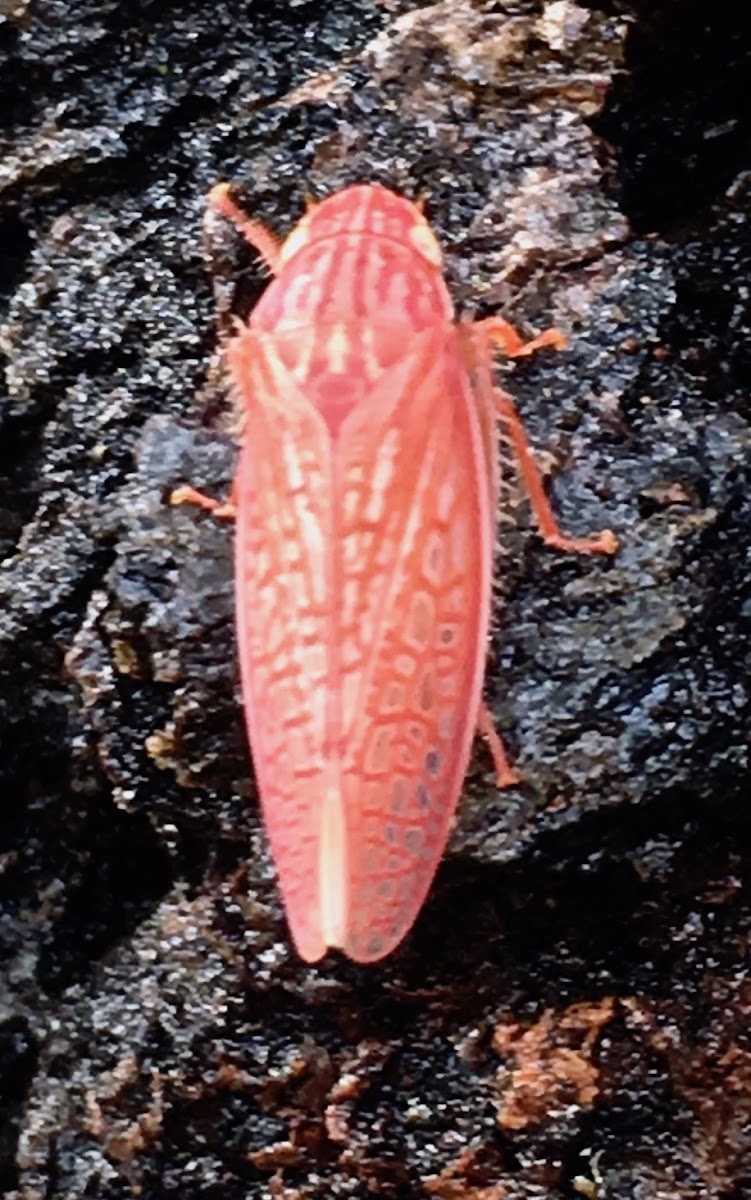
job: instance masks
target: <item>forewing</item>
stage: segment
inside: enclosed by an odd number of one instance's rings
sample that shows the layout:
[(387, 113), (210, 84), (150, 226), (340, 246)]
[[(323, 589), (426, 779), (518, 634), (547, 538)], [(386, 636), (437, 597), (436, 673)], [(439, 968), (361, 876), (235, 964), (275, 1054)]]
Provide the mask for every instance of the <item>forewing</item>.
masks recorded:
[(341, 577), (341, 680), (343, 743), (342, 790), (347, 846), (347, 925), (342, 947), (351, 958), (365, 962), (383, 957), (400, 941), (417, 916), (445, 846), (469, 758), (483, 678), (488, 617), (492, 542), (487, 454), (477, 413), (458, 349), (458, 335), (450, 326), (416, 338), (412, 352), (393, 366), (367, 410), (359, 410), (343, 430), (335, 467), (341, 495), (335, 506)]
[(236, 484), (238, 515), (236, 562), (237, 618), (244, 702), (259, 789), (291, 931), (301, 957), (313, 962), (334, 945), (361, 962), (381, 958), (398, 943), (415, 920), (445, 845), (468, 761), (482, 684), (489, 603), (491, 537), (486, 450), (453, 328), (447, 325), (417, 336), (397, 331), (377, 342), (377, 357), (386, 364), (335, 437), (282, 362), (287, 348), (249, 330), (232, 343), (231, 365), (246, 407), (246, 432)]
[(339, 791), (338, 765), (327, 751), (330, 718), (328, 692), (331, 615), (331, 504), (330, 443), (324, 422), (297, 391), (294, 382), (275, 356), (272, 340), (247, 330), (231, 344), (230, 363), (244, 409), (246, 430), (237, 475), (236, 592), (237, 626), (244, 706), (261, 800), (289, 923), (299, 954), (310, 962), (325, 954), (319, 899), (321, 892), (319, 876), (321, 797)]

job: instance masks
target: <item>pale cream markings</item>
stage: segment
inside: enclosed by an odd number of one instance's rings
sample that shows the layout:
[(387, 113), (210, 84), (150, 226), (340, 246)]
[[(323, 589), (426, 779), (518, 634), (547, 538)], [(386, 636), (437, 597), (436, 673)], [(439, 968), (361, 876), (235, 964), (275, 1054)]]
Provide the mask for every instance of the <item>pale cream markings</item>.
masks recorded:
[(378, 589), (373, 582), (373, 551), (376, 544), (376, 530), (363, 529), (358, 522), (364, 496), (368, 495), (359, 469), (353, 470), (348, 474), (356, 479), (359, 486), (348, 488), (345, 494), (345, 516), (355, 528), (343, 536), (343, 569), (346, 579), (342, 590), (340, 621), (342, 641), (343, 736), (347, 736), (358, 716), (359, 698), (363, 683), (362, 672), (375, 634), (375, 620), (378, 601)]
[(451, 518), (457, 497), (455, 484), (449, 478), (442, 481), (439, 486), (437, 509), (436, 510), (438, 519), (441, 524), (447, 528), (451, 527)]
[(349, 317), (353, 309), (353, 290), (355, 285), (350, 263), (351, 251), (346, 239), (334, 237), (317, 246), (314, 261), (315, 279), (310, 304), (306, 306), (306, 320), (317, 328), (319, 332), (344, 312)]
[(281, 410), (287, 411), (290, 379), (294, 375), (294, 371), (285, 361), (281, 352), (285, 344), (282, 339), (278, 339), (278, 344), (271, 338), (266, 337), (259, 345), (259, 353), (252, 358), (250, 365), (253, 382), (252, 390), (260, 408), (269, 413), (269, 419), (274, 420), (273, 414)]
[(389, 215), (378, 202), (375, 196), (373, 197), (374, 203), (368, 206), (370, 210), (366, 217), (366, 228), (377, 236), (388, 236), (390, 231), (390, 226)]
[[(342, 623), (346, 627), (356, 620), (359, 610), (355, 600), (362, 594), (358, 582), (371, 573), (370, 564), (376, 541), (376, 530), (354, 527), (351, 532), (345, 533), (342, 539), (342, 556), (344, 572), (355, 585), (355, 589), (346, 593), (342, 610)], [(351, 511), (356, 502), (356, 496), (354, 492), (344, 499), (344, 516), (353, 518), (359, 510)]]
[[(356, 467), (348, 468), (348, 478), (349, 484), (345, 489), (341, 499), (342, 505), (342, 515), (344, 523), (353, 525), (360, 510), (360, 499), (364, 485), (364, 479)], [(343, 542), (343, 555), (345, 563), (352, 568), (365, 557), (369, 548), (364, 545), (365, 537), (365, 532), (355, 527), (352, 532), (344, 535)], [(372, 541), (373, 535), (372, 531), (367, 531)]]
[(349, 635), (342, 640), (341, 647), (341, 664), (343, 672), (352, 672), (363, 663), (364, 656), (364, 651), (362, 645), (354, 635)]
[(252, 577), (258, 585), (263, 586), (271, 579), (271, 557), (266, 543), (259, 540), (252, 545), (252, 560), (245, 563), (245, 572), (247, 577)]
[[(412, 721), (406, 730), (390, 725), (373, 733), (364, 748), (363, 765), (365, 774), (373, 772), (383, 775), (404, 763), (410, 763), (411, 772), (425, 761), (427, 746), (427, 730), (423, 724)], [(423, 552), (417, 538), (422, 521), (422, 504), (426, 489), (436, 483), (436, 460), (440, 449), (434, 438), (428, 436), (429, 443), (411, 500), (405, 530), (389, 542), (388, 567), (408, 561)], [(435, 638), (435, 618), (433, 598), (426, 592), (420, 592), (416, 598), (410, 621), (410, 633), (417, 655), (401, 650), (396, 659), (395, 684), (399, 684), (398, 675), (400, 670), (408, 680), (418, 672), (418, 661), (432, 645)], [(431, 677), (425, 676), (416, 700), (429, 710), (435, 706), (434, 683)], [(394, 571), (388, 591), (398, 597), (412, 569), (408, 566), (407, 570)], [(400, 789), (408, 787), (402, 779), (391, 798), (392, 804), (412, 806), (408, 793), (400, 800)], [(380, 717), (392, 715), (388, 701), (383, 707), (379, 706), (371, 716), (376, 720)], [(390, 635), (396, 640), (397, 648), (405, 646), (402, 631), (396, 630)], [(378, 548), (386, 548), (385, 537)], [(393, 716), (404, 716), (403, 708)], [(393, 701), (398, 698), (392, 694), (387, 700)], [(410, 783), (408, 791), (413, 792), (414, 783)], [(383, 699), (389, 694), (384, 690)], [(445, 507), (451, 508), (450, 500)]]
[(309, 254), (306, 265), (308, 269), (295, 271), (285, 287), (282, 314), (277, 323), (275, 332), (280, 333), (291, 330), (307, 330), (311, 336), (308, 338), (310, 351), (316, 345), (312, 333), (312, 328), (326, 303), (326, 298), (330, 290), (327, 282), (337, 275), (335, 265), (339, 250), (335, 240), (322, 243), (317, 249), (315, 255)]
[(412, 656), (404, 653), (400, 653), (395, 656), (394, 663), (394, 672), (403, 678), (411, 678), (414, 674), (417, 667), (416, 659)]
[[(330, 329), (321, 354), (325, 359), (328, 370), (335, 375), (341, 375), (345, 374), (348, 362), (351, 358), (353, 353), (351, 338), (347, 326), (342, 322), (336, 322)], [(321, 364), (317, 364), (319, 371)]]
[(267, 613), (267, 622), (264, 626), (266, 632), (263, 641), (264, 656), (270, 662), (277, 663), (277, 675), (279, 670), (279, 663), (282, 667), (282, 677), (286, 677), (290, 666), (286, 655), (282, 656), (281, 652), (287, 641), (286, 616), (279, 613), (276, 604), (271, 612), (277, 614), (269, 621)]
[(353, 232), (365, 232), (373, 230), (375, 226), (382, 218), (381, 198), (379, 194), (364, 190), (361, 194), (360, 203), (351, 209), (351, 218), (348, 222), (348, 227)]
[[(361, 269), (362, 275), (362, 294), (365, 298), (365, 307), (378, 312), (379, 321), (384, 318), (381, 301), (381, 291), (383, 278), (388, 278), (388, 273), (384, 259), (383, 247), (377, 242), (370, 241), (363, 246), (365, 253), (363, 254), (364, 262)], [(388, 313), (389, 319), (398, 319), (401, 314), (397, 313)]]
[(344, 668), (341, 683), (341, 709), (342, 731), (343, 736), (347, 737), (358, 714), (358, 700), (362, 683), (360, 672)]
[(364, 239), (347, 237), (337, 242), (337, 256), (331, 266), (331, 275), (323, 277), (319, 285), (325, 298), (319, 309), (319, 323), (333, 319), (343, 320), (351, 325), (365, 319), (372, 319), (372, 302), (366, 291), (364, 274), (365, 264), (361, 259), (367, 260), (368, 247)]
[(287, 410), (290, 403), (290, 394), (289, 381), (297, 382), (296, 371), (299, 363), (301, 338), (307, 337), (307, 327), (293, 324), (292, 327), (264, 335), (264, 347), (262, 352), (266, 354), (273, 353), (277, 358), (282, 368), (287, 374), (287, 384), (284, 393), (269, 399), (276, 401), (276, 408)]
[(288, 434), (281, 439), (281, 457), (285, 483), (285, 490), (288, 495), (299, 493), (304, 487), (306, 480), (303, 472), (301, 459), (303, 455), (295, 441)]
[(360, 693), (364, 682), (362, 671), (376, 631), (376, 620), (379, 603), (379, 592), (376, 582), (380, 563), (392, 564), (394, 542), (384, 528), (384, 519), (387, 515), (386, 492), (393, 480), (399, 437), (396, 431), (388, 430), (378, 451), (376, 465), (372, 469), (368, 463), (367, 479), (364, 465), (354, 461), (348, 468), (346, 489), (343, 494), (342, 509), (344, 532), (342, 538), (342, 566), (346, 582), (343, 587), (341, 618), (343, 689), (343, 736), (347, 736), (358, 714)]
[(434, 267), (441, 269), (443, 260), (440, 247), (427, 222), (420, 220), (413, 225), (408, 234), (409, 242), (421, 257)]
[(305, 547), (308, 568), (304, 573), (304, 578), (307, 589), (305, 604), (309, 609), (321, 611), (327, 606), (325, 562), (326, 564), (326, 541), (320, 518), (306, 506), (301, 506), (298, 515), (297, 534)]
[[(279, 507), (272, 498), (279, 494), (270, 485), (260, 494), (258, 518), (262, 522), (264, 554), (271, 560), (268, 548), (271, 544), (284, 561), (284, 546), (296, 546), (291, 556), (292, 569), (280, 572), (268, 583), (263, 582), (270, 569), (270, 561), (262, 563), (263, 570), (256, 596), (262, 617), (249, 622), (250, 630), (266, 629), (263, 646), (252, 637), (254, 670), (260, 682), (258, 693), (269, 696), (269, 706), (261, 720), (264, 743), (289, 764), (288, 770), (294, 777), (297, 765), (320, 772), (324, 760), (321, 751), (326, 729), (325, 686), (328, 667), (324, 639), (320, 637), (320, 623), (310, 609), (323, 601), (321, 556), (326, 552), (321, 516), (310, 509), (309, 492), (319, 495), (324, 474), (310, 452), (285, 435), (280, 444), (281, 473), (297, 494), (287, 494), (286, 501), (292, 508)], [(298, 726), (305, 744), (292, 754), (284, 734)], [(299, 626), (304, 628), (304, 644), (297, 642)], [(274, 476), (274, 465), (264, 467), (267, 475)]]
[[(299, 564), (299, 568), (284, 572), (283, 579), (289, 581), (289, 591), (293, 596), (294, 607), (324, 608), (326, 600), (325, 564), (326, 560), (326, 540), (324, 530), (325, 510), (313, 509), (312, 498), (320, 499), (324, 491), (325, 474), (319, 463), (313, 463), (311, 453), (288, 433), (281, 441), (281, 475), (286, 491), (286, 503), (293, 502), (289, 509), (277, 510), (274, 504), (261, 501), (264, 511), (266, 535), (278, 535), (277, 550), (282, 546), (282, 557), (287, 558), (286, 546), (293, 545), (292, 564)], [(304, 583), (306, 591), (301, 595), (295, 595), (295, 583)]]
[[(309, 228), (312, 214), (303, 216), (295, 227), (282, 244), (279, 253), (277, 275), (279, 271), (310, 239), (310, 233)], [(294, 272), (292, 278), (294, 279)]]
[[(437, 448), (435, 444), (435, 430), (428, 430), (421, 468), (418, 473), (412, 501), (405, 525), (400, 538), (398, 547), (399, 553), (397, 562), (411, 561), (421, 531), (425, 507), (423, 501), (426, 490), (434, 484), (435, 478), (434, 468), (437, 455)], [(404, 572), (394, 571), (394, 587), (397, 588), (402, 585)]]
[[(461, 667), (454, 656), (461, 647), (461, 626), (459, 622), (463, 611), (464, 588), (457, 582), (440, 604), (440, 611), (453, 610), (455, 620), (439, 620), (430, 623), (429, 635), (431, 642), (439, 648), (455, 649), (455, 654), (442, 653), (432, 665), (436, 669), (426, 671), (418, 682), (416, 697), (419, 706), (428, 714), (433, 714), (439, 694), (456, 697)], [(451, 529), (450, 525), (434, 531), (427, 541), (422, 557), (423, 575), (439, 594), (449, 565), (454, 568), (452, 574), (467, 564), (463, 547), (460, 562), (456, 562), (459, 539), (450, 537)], [(434, 779), (440, 776), (445, 759), (441, 748), (449, 742), (453, 730), (454, 716), (452, 708), (443, 708), (439, 712), (435, 733), (431, 739), (438, 743), (429, 749), (423, 760), (426, 773)], [(444, 519), (448, 521), (456, 494), (456, 489), (449, 479), (439, 494), (439, 508)], [(413, 621), (410, 633), (420, 639), (424, 631), (417, 622)], [(429, 805), (429, 796), (425, 790), (425, 803)], [(422, 617), (427, 618), (427, 609), (423, 608)], [(449, 556), (455, 560), (449, 564)]]
[(368, 497), (364, 515), (365, 520), (375, 525), (381, 521), (384, 515), (386, 494), (395, 477), (395, 464), (402, 440), (399, 430), (391, 428), (386, 433), (377, 451), (376, 460), (370, 475)]
[(371, 325), (367, 324), (359, 327), (359, 346), (362, 364), (367, 381), (372, 385), (383, 375), (384, 368), (377, 354), (376, 333)]
[(366, 595), (361, 574), (347, 578), (340, 592), (340, 606), (338, 616), (337, 638), (341, 646), (341, 663), (350, 670), (363, 659), (365, 654), (365, 640), (362, 634), (364, 621), (368, 627), (367, 632), (371, 633), (372, 615), (368, 608)]
[(310, 685), (311, 690), (318, 686), (325, 685), (328, 674), (328, 657), (323, 643), (318, 643), (297, 644), (296, 652), (290, 656), (290, 662), (297, 665), (301, 675)]
[[(375, 566), (384, 571), (389, 569), (393, 563), (399, 540), (398, 536), (394, 535), (384, 536), (376, 550), (374, 561)], [(390, 528), (392, 528), (397, 524), (393, 518), (390, 523)]]
[(291, 327), (299, 326), (299, 339), (297, 346), (296, 362), (291, 371), (295, 381), (303, 392), (308, 382), (316, 355), (320, 352), (320, 348), (317, 344), (312, 324), (312, 320), (305, 311), (301, 304), (301, 310), (305, 318), (305, 324), (301, 326), (298, 313), (293, 309), (294, 316), (284, 323)]
[(323, 789), (319, 835), (319, 858), (318, 862), (319, 900), (321, 915), (321, 931), (324, 944), (331, 947), (342, 947), (346, 940), (349, 891), (347, 869), (347, 835), (339, 763), (329, 763), (325, 778), (321, 780)]
[(292, 578), (300, 579), (304, 579), (304, 560), (298, 540), (292, 536), (284, 539), (281, 547), (283, 564), (286, 569), (286, 573)]
[(310, 299), (313, 281), (312, 271), (294, 271), (289, 280), (284, 280), (283, 289), (277, 296), (277, 310), (276, 318), (269, 331), (272, 336), (281, 335), (290, 330), (299, 330), (310, 324)]

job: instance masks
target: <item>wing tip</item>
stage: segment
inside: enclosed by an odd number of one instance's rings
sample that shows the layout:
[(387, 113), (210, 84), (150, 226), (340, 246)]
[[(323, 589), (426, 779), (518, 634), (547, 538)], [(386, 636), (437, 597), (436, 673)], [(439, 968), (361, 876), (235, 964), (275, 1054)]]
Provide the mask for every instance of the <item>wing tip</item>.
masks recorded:
[(294, 928), (290, 929), (293, 944), (297, 954), (302, 961), (308, 964), (315, 964), (325, 957), (329, 948), (320, 936), (310, 935), (302, 936), (295, 932)]
[(402, 942), (412, 927), (414, 921), (410, 922), (385, 932), (369, 929), (364, 932), (349, 932), (341, 948), (342, 953), (354, 962), (360, 965), (371, 965), (381, 961), (392, 954)]
[(339, 936), (325, 940), (322, 934), (299, 936), (292, 929), (292, 939), (298, 956), (307, 964), (314, 965), (326, 957), (331, 952), (337, 952), (358, 965), (368, 966), (381, 961), (390, 955), (400, 944), (411, 928), (411, 924), (396, 932), (392, 932), (387, 935), (366, 931), (365, 935), (346, 930)]

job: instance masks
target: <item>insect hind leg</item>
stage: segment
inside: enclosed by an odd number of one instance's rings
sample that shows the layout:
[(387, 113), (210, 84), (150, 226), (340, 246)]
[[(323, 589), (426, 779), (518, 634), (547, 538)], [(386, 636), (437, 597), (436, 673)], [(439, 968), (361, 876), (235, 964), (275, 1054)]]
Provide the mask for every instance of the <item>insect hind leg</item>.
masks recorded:
[(496, 772), (496, 786), (500, 789), (505, 789), (521, 782), (521, 776), (510, 764), (502, 738), (496, 729), (493, 718), (485, 703), (481, 702), (477, 719), (477, 729), (487, 741), (493, 760)]

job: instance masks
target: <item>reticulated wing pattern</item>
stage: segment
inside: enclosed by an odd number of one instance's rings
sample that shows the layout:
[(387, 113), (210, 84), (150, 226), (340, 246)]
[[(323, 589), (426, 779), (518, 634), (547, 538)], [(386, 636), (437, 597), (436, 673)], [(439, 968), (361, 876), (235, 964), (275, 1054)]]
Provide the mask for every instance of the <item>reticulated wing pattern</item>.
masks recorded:
[(377, 346), (386, 361), (335, 436), (285, 364), (289, 345), (248, 330), (231, 344), (231, 364), (246, 405), (246, 430), (236, 484), (238, 512), (236, 575), (238, 635), (246, 714), (262, 804), (293, 937), (302, 957), (312, 962), (335, 944), (359, 962), (380, 958), (398, 943), (414, 921), (444, 849), (468, 761), (482, 684), (489, 601), (491, 538), (486, 448), (453, 328), (442, 325), (421, 335), (398, 331)]
[(237, 475), (236, 590), (238, 640), (245, 709), (257, 781), (291, 931), (301, 956), (311, 962), (325, 953), (319, 907), (320, 797), (338, 785), (338, 766), (326, 749), (330, 740), (328, 698), (331, 615), (331, 502), (330, 443), (324, 423), (301, 397), (274, 357), (272, 342), (247, 331), (233, 342), (230, 352), (234, 378), (241, 386), (246, 428)]
[(341, 680), (343, 747), (342, 791), (347, 832), (348, 918), (345, 951), (358, 962), (380, 958), (398, 943), (414, 921), (444, 849), (467, 766), (478, 709), (484, 669), (492, 547), (487, 451), (453, 329), (440, 328), (418, 337), (375, 388), (368, 409), (358, 410), (342, 431), (335, 458), (335, 544), (339, 548)]

